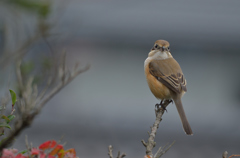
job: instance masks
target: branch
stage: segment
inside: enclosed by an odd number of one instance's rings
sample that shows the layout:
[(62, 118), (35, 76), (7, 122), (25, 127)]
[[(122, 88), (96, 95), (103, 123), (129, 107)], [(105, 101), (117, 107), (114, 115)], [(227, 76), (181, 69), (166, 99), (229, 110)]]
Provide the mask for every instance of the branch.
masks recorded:
[(163, 148), (161, 147), (159, 148), (157, 152), (154, 156), (154, 158), (159, 158), (169, 150), (175, 143), (175, 140), (171, 145), (170, 144), (166, 150), (165, 147), (166, 148), (168, 144), (166, 144)]
[[(41, 110), (48, 101), (54, 96), (63, 88), (68, 84), (81, 73), (82, 73), (88, 70), (90, 67), (88, 64), (85, 68), (74, 71), (72, 75), (70, 76), (68, 76), (67, 80), (63, 83), (61, 82), (56, 86), (50, 92), (37, 106), (35, 110), (31, 111), (31, 109), (25, 109), (19, 110), (22, 112), (21, 116), (15, 123), (15, 128), (8, 136), (0, 145), (0, 153), (4, 147), (5, 148), (10, 144), (11, 144), (16, 136), (20, 134), (20, 133), (24, 128), (29, 127), (37, 114), (39, 114)], [(24, 106), (25, 107), (33, 107), (37, 105), (26, 105), (29, 104), (34, 104), (34, 102), (29, 102), (25, 101), (24, 103), (22, 102), (19, 103), (23, 104), (20, 108)], [(21, 76), (19, 75), (19, 81), (21, 81)], [(22, 93), (26, 92), (24, 87), (23, 91)], [(32, 97), (30, 95), (30, 93), (28, 97)], [(18, 73), (20, 74), (22, 73)], [(65, 75), (64, 73), (63, 75)]]
[(14, 141), (14, 138), (18, 135), (19, 135), (22, 130), (30, 125), (32, 121), (35, 116), (34, 114), (34, 116), (30, 115), (26, 116), (23, 115), (21, 119), (20, 117), (19, 120), (17, 120), (15, 124), (15, 128), (8, 136), (0, 145), (0, 151), (1, 153), (4, 148), (5, 148)]
[(21, 47), (20, 47), (13, 53), (7, 52), (9, 53), (3, 53), (7, 55), (3, 56), (5, 57), (1, 57), (0, 64), (0, 65), (5, 66), (7, 66), (7, 64), (10, 64), (12, 59), (16, 60), (17, 59), (21, 59), (27, 52), (27, 48), (28, 50), (30, 46), (41, 38), (41, 35), (38, 31), (34, 36), (25, 41), (26, 42), (22, 44)]
[[(154, 141), (156, 134), (157, 130), (162, 119), (162, 115), (164, 114), (165, 109), (171, 101), (169, 100), (165, 100), (161, 106), (160, 108), (159, 105), (160, 104), (156, 104), (157, 109), (156, 107), (155, 111), (156, 117), (155, 121), (153, 125), (153, 127), (151, 127), (151, 133), (149, 135), (148, 141), (146, 142), (143, 140), (141, 141), (146, 148), (146, 157), (150, 157), (152, 158), (153, 156), (153, 155), (152, 151), (156, 144), (156, 142)], [(171, 147), (170, 145), (169, 149)], [(166, 152), (168, 150), (167, 148)]]
[[(113, 154), (112, 153), (113, 149), (112, 145), (109, 145), (108, 150), (108, 154), (110, 158), (113, 158)], [(117, 158), (123, 158), (127, 155), (125, 153), (121, 154), (119, 150), (118, 153)]]
[(118, 155), (117, 158), (122, 158), (126, 156), (126, 154), (125, 153), (121, 154), (120, 155), (120, 151), (118, 151)]
[(229, 157), (230, 158), (235, 157), (239, 157), (240, 155), (238, 155), (234, 154)]
[[(88, 65), (82, 69), (77, 66), (71, 71), (66, 68), (66, 53), (63, 54), (63, 62), (58, 62), (58, 60), (53, 60), (55, 66), (53, 70), (53, 74), (43, 75), (44, 79), (48, 78), (46, 86), (42, 89), (41, 93), (38, 89), (37, 84), (33, 82), (34, 77), (29, 75), (24, 76), (20, 67), (22, 61), (33, 45), (41, 39), (45, 41), (51, 52), (53, 52), (50, 45), (46, 39), (50, 34), (50, 30), (54, 27), (48, 23), (46, 18), (37, 18), (36, 24), (32, 25), (32, 26), (37, 29), (33, 29), (32, 36), (24, 38), (20, 38), (22, 41), (15, 40), (20, 43), (16, 49), (4, 49), (3, 55), (0, 59), (0, 66), (4, 67), (12, 64), (12, 60), (16, 65), (16, 74), (18, 86), (19, 96), (17, 104), (19, 115), (15, 122), (13, 131), (12, 129), (5, 139), (1, 141), (0, 146), (0, 156), (3, 149), (13, 142), (15, 137), (20, 134), (23, 129), (29, 127), (37, 114), (39, 114), (41, 110), (49, 100), (53, 97), (68, 84), (80, 74), (88, 70), (90, 66)], [(60, 74), (60, 69), (62, 69), (63, 74)], [(5, 38), (3, 42), (8, 42)], [(41, 82), (45, 84), (45, 81)], [(1, 134), (1, 127), (0, 132)]]
[(45, 97), (45, 98), (40, 104), (39, 108), (41, 108), (54, 96), (63, 88), (68, 84), (81, 73), (85, 72), (86, 71), (90, 68), (90, 65), (87, 65), (86, 67), (77, 71), (71, 76), (67, 79), (68, 80), (64, 82), (59, 84), (59, 85), (54, 88), (53, 89), (49, 94), (49, 95)]
[(227, 158), (228, 154), (228, 152), (226, 151), (222, 154), (222, 158)]
[(108, 150), (108, 154), (110, 158), (113, 158), (112, 151), (113, 151), (113, 147), (110, 145), (109, 144)]
[[(226, 151), (222, 154), (222, 158), (227, 158), (228, 154), (228, 152)], [(230, 156), (229, 157), (229, 158), (236, 157), (240, 157), (240, 154), (234, 154)]]

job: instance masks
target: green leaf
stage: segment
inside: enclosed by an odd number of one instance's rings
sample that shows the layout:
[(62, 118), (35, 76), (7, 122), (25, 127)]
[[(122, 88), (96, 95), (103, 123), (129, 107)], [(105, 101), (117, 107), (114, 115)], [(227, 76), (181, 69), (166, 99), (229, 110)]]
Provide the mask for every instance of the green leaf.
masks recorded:
[(10, 115), (8, 116), (7, 116), (10, 121), (8, 122), (6, 123), (8, 123), (14, 119), (15, 117), (15, 115)]
[(26, 150), (20, 151), (19, 154), (24, 154), (28, 152), (27, 148)]
[(8, 122), (9, 124), (10, 120), (7, 116), (3, 115), (2, 114), (1, 118), (6, 120), (7, 124)]
[(17, 102), (17, 99), (16, 94), (13, 90), (9, 89), (11, 96), (12, 100), (12, 104), (14, 107), (16, 100)]
[(6, 127), (10, 129), (12, 128), (6, 123), (0, 123), (0, 127)]

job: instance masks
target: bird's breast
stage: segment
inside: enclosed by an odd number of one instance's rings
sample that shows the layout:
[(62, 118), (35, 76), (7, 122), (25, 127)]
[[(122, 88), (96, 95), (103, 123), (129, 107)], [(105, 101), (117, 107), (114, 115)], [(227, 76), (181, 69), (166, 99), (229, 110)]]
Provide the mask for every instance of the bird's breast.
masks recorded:
[(149, 66), (147, 65), (151, 62), (147, 60), (149, 59), (146, 59), (144, 65), (145, 70), (145, 74), (148, 84), (149, 87), (154, 96), (158, 99), (171, 99), (171, 97), (170, 90), (164, 85), (159, 81), (152, 75), (151, 75), (149, 71)]

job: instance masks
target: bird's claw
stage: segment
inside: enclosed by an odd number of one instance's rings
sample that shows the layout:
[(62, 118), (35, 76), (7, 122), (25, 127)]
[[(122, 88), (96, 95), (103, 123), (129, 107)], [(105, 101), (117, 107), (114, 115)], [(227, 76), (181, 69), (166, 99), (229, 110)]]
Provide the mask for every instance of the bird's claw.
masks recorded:
[(161, 105), (162, 104), (156, 104), (155, 107), (157, 109), (159, 109)]
[(156, 110), (159, 110), (161, 108), (165, 111), (167, 112), (167, 110), (165, 106), (164, 105), (163, 99), (160, 103), (161, 104), (156, 104), (155, 106)]
[(166, 108), (168, 104), (173, 103), (173, 100), (161, 100), (161, 102), (160, 103), (155, 105), (156, 110), (159, 110), (161, 108), (165, 111), (167, 112), (167, 109)]

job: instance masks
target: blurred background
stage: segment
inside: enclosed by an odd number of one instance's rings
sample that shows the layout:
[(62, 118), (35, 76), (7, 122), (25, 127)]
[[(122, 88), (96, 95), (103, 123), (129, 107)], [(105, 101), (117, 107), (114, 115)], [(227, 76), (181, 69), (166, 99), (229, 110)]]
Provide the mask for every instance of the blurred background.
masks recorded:
[[(188, 0), (176, 1), (141, 1), (137, 0), (125, 1), (70, 0), (72, 1), (54, 1), (50, 18), (58, 17), (57, 24), (53, 31), (55, 35), (48, 40), (53, 50), (60, 52), (64, 50), (67, 51), (67, 62), (70, 67), (77, 61), (81, 61), (81, 65), (91, 64), (91, 68), (86, 72), (80, 75), (52, 99), (33, 123), (31, 127), (23, 131), (12, 146), (19, 149), (24, 149), (25, 135), (28, 135), (28, 140), (36, 146), (49, 139), (60, 139), (62, 135), (67, 143), (66, 148), (75, 147), (78, 157), (108, 157), (108, 145), (112, 144), (115, 156), (118, 150), (126, 153), (128, 157), (144, 157), (146, 148), (141, 144), (142, 139), (147, 140), (150, 129), (155, 119), (154, 107), (159, 101), (151, 94), (146, 81), (143, 68), (144, 61), (156, 40), (163, 39), (169, 41), (172, 55), (179, 63), (187, 80), (188, 91), (183, 98), (183, 104), (188, 120), (192, 127), (194, 136), (187, 136), (183, 131), (181, 122), (174, 104), (169, 105), (158, 130), (156, 137), (157, 144), (154, 151), (156, 152), (159, 147), (176, 140), (175, 145), (163, 157), (192, 157), (196, 158), (209, 157), (221, 157), (222, 153), (227, 150), (229, 154), (240, 153), (240, 101), (240, 84), (239, 80), (240, 56), (240, 1), (211, 0), (193, 1)], [(44, 44), (38, 43), (32, 51), (30, 56), (38, 61), (38, 56), (48, 48)], [(12, 27), (16, 27), (11, 16), (6, 15), (6, 8), (0, 7), (1, 22), (6, 21)], [(35, 20), (22, 18), (21, 22), (30, 23)], [(14, 38), (14, 32), (8, 34)], [(10, 11), (15, 12), (13, 7)]]

